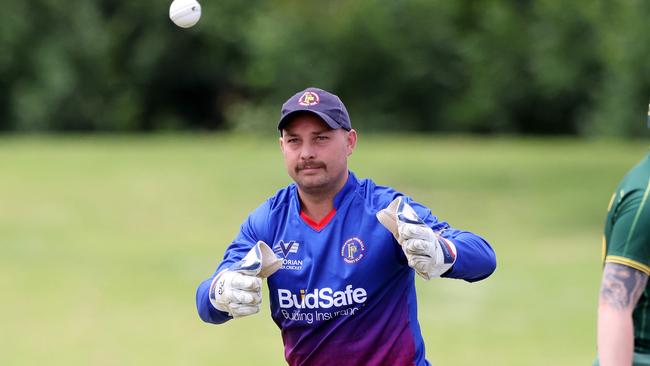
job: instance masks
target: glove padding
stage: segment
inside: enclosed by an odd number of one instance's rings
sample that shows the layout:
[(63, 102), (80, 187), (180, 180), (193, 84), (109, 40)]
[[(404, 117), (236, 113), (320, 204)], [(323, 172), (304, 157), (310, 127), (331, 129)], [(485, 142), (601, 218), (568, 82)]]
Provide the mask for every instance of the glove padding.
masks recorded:
[(418, 275), (427, 280), (440, 276), (452, 267), (456, 259), (456, 249), (454, 244), (436, 233), (418, 217), (416, 212), (400, 196), (392, 201), (385, 209), (379, 211), (376, 215), (381, 224), (389, 230), (401, 246), (410, 267), (414, 269)]
[(216, 275), (210, 287), (210, 302), (217, 310), (226, 312), (234, 318), (255, 314), (260, 310), (261, 298), (261, 279), (268, 277), (278, 270), (281, 266), (282, 262), (263, 241), (259, 241), (246, 255), (243, 259)]

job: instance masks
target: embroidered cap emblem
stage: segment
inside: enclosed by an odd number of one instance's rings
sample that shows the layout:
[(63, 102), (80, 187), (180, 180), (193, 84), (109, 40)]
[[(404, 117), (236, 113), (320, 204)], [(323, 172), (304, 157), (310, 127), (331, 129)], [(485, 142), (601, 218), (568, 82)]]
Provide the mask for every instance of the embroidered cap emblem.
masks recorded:
[(298, 103), (301, 105), (306, 106), (311, 106), (319, 104), (320, 100), (319, 95), (314, 92), (306, 92), (302, 94), (302, 95), (299, 99)]

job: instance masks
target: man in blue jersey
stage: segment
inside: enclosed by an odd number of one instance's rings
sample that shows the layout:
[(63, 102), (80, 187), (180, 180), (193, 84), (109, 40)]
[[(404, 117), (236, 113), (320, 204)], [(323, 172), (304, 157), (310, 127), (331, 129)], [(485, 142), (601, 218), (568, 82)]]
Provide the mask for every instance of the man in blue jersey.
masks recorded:
[(427, 279), (435, 277), (457, 278), (472, 282), (487, 278), (496, 268), (495, 254), (487, 242), (475, 234), (455, 229), (432, 214), (429, 209), (391, 188), (377, 185), (369, 179), (360, 179), (348, 170), (347, 160), (356, 147), (357, 133), (352, 127), (346, 108), (337, 96), (318, 88), (308, 88), (295, 94), (283, 105), (279, 123), (280, 145), (288, 172), (294, 183), (282, 189), (252, 212), (242, 225), (239, 233), (227, 249), (223, 260), (212, 276), (201, 283), (197, 289), (196, 302), (201, 320), (216, 324), (258, 312), (261, 300), (261, 277), (267, 277), (272, 318), (281, 330), (287, 363), (294, 365), (429, 365), (425, 358), (425, 349), (417, 317), (415, 274)]

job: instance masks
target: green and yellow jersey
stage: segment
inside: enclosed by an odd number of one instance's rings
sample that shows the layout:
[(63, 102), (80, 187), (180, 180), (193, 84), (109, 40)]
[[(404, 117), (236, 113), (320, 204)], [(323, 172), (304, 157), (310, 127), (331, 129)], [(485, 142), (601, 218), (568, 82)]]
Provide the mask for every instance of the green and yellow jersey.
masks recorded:
[[(636, 269), (650, 276), (650, 153), (627, 174), (619, 184), (610, 201), (606, 220), (603, 245), (604, 262), (623, 264)], [(635, 335), (635, 352), (650, 353), (650, 280), (634, 311), (633, 316)]]

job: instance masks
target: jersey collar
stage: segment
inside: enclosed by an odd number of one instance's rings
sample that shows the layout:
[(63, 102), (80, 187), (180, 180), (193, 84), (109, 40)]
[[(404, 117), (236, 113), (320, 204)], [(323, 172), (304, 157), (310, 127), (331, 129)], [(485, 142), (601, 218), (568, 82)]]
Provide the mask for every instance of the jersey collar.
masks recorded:
[(343, 187), (335, 196), (333, 200), (333, 205), (334, 209), (338, 209), (345, 198), (351, 193), (355, 192), (358, 185), (358, 181), (355, 175), (350, 171), (348, 171), (348, 178), (345, 185)]
[(333, 200), (333, 210), (321, 222), (317, 223), (312, 220), (307, 216), (303, 214), (300, 206), (300, 202), (297, 188), (294, 183), (293, 205), (298, 214), (307, 225), (318, 231), (320, 231), (327, 226), (334, 216), (341, 205), (346, 199), (348, 197), (355, 192), (359, 185), (359, 183), (355, 175), (350, 171), (348, 171), (348, 178), (345, 184), (339, 192), (335, 196)]

